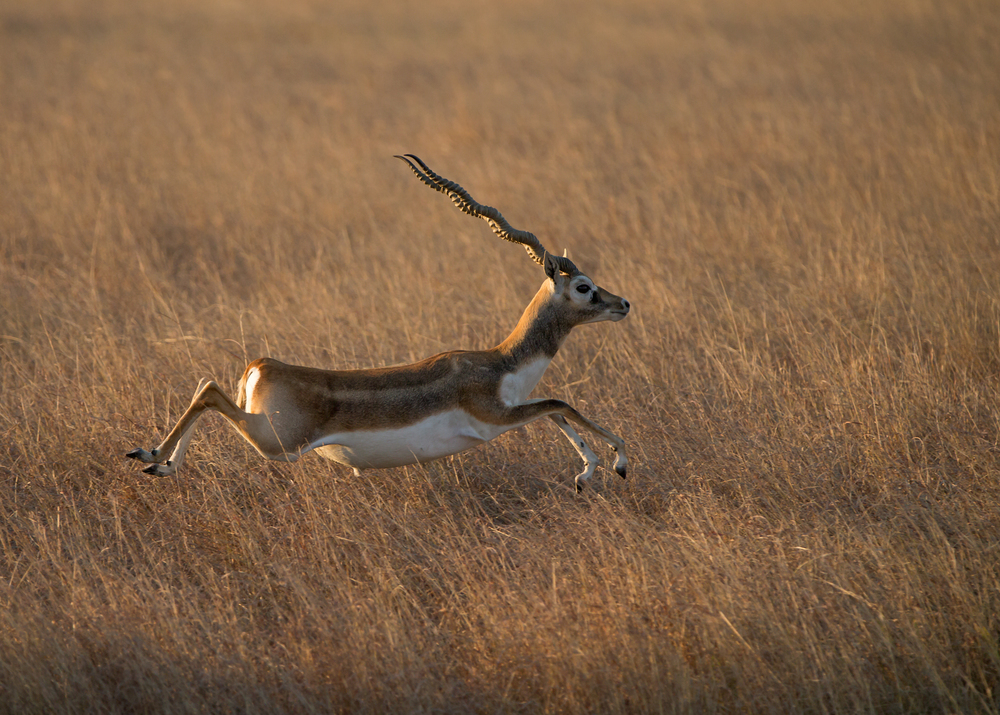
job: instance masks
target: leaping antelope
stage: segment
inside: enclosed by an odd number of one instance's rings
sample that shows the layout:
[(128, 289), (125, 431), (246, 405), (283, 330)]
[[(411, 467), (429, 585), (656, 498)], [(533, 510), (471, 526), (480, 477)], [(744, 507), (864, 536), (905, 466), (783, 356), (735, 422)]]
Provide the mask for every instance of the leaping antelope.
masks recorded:
[(460, 186), (436, 174), (414, 154), (400, 156), (422, 183), (449, 196), (461, 211), (485, 220), (499, 238), (521, 244), (535, 262), (543, 266), (547, 277), (508, 338), (491, 350), (446, 352), (409, 365), (357, 370), (331, 370), (289, 365), (267, 357), (249, 363), (240, 381), (235, 403), (214, 381), (202, 380), (188, 408), (160, 445), (151, 452), (137, 448), (126, 455), (152, 465), (142, 471), (159, 476), (173, 475), (181, 466), (198, 418), (208, 409), (219, 411), (260, 454), (269, 459), (292, 462), (310, 451), (359, 470), (400, 466), (437, 459), (469, 449), (542, 417), (549, 416), (572, 443), (585, 465), (574, 481), (578, 491), (594, 473), (599, 460), (569, 422), (590, 431), (609, 444), (616, 455), (613, 469), (625, 479), (627, 460), (623, 440), (561, 400), (527, 398), (572, 329), (578, 325), (626, 318), (630, 302), (597, 286), (566, 257), (549, 254), (533, 234), (512, 228), (497, 209), (478, 203)]

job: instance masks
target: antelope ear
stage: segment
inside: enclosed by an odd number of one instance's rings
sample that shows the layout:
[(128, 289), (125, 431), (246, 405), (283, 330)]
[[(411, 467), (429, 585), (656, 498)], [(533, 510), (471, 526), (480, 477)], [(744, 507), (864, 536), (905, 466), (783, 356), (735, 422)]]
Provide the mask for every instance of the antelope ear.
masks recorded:
[(544, 270), (548, 278), (556, 282), (556, 276), (560, 274), (558, 263), (553, 255), (545, 251), (544, 258)]

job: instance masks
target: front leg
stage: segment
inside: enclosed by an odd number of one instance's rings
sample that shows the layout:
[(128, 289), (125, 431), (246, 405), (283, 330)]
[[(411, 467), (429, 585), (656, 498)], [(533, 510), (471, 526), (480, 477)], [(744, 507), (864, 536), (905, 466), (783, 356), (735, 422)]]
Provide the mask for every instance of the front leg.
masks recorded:
[(585, 484), (593, 475), (599, 462), (598, 458), (585, 442), (562, 415), (554, 414), (549, 416), (568, 439), (580, 456), (584, 463), (584, 470), (576, 476), (574, 480), (575, 487), (577, 492), (582, 491)]
[(550, 416), (572, 442), (585, 463), (585, 470), (575, 478), (578, 491), (585, 481), (591, 477), (597, 465), (597, 457), (569, 424), (567, 420), (595, 434), (609, 444), (616, 455), (614, 470), (624, 479), (627, 474), (627, 460), (624, 441), (612, 432), (586, 418), (566, 402), (553, 399), (539, 399), (506, 408), (500, 416), (503, 422), (512, 426), (522, 425), (544, 416)]

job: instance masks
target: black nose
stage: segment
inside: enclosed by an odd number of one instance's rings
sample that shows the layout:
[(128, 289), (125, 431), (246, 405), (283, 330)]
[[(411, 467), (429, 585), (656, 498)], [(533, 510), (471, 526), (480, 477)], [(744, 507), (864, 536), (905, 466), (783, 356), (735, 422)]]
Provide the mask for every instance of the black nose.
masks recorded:
[(626, 311), (630, 309), (630, 305), (629, 301), (623, 298), (621, 301), (621, 303), (623, 307)]

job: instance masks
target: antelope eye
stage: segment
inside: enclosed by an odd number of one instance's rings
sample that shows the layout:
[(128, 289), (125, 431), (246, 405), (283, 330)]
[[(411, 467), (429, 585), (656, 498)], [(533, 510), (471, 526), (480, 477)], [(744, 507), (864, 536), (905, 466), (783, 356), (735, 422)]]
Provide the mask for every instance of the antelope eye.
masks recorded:
[(577, 291), (582, 294), (586, 294), (590, 291), (590, 287), (586, 284), (582, 284), (577, 287)]

